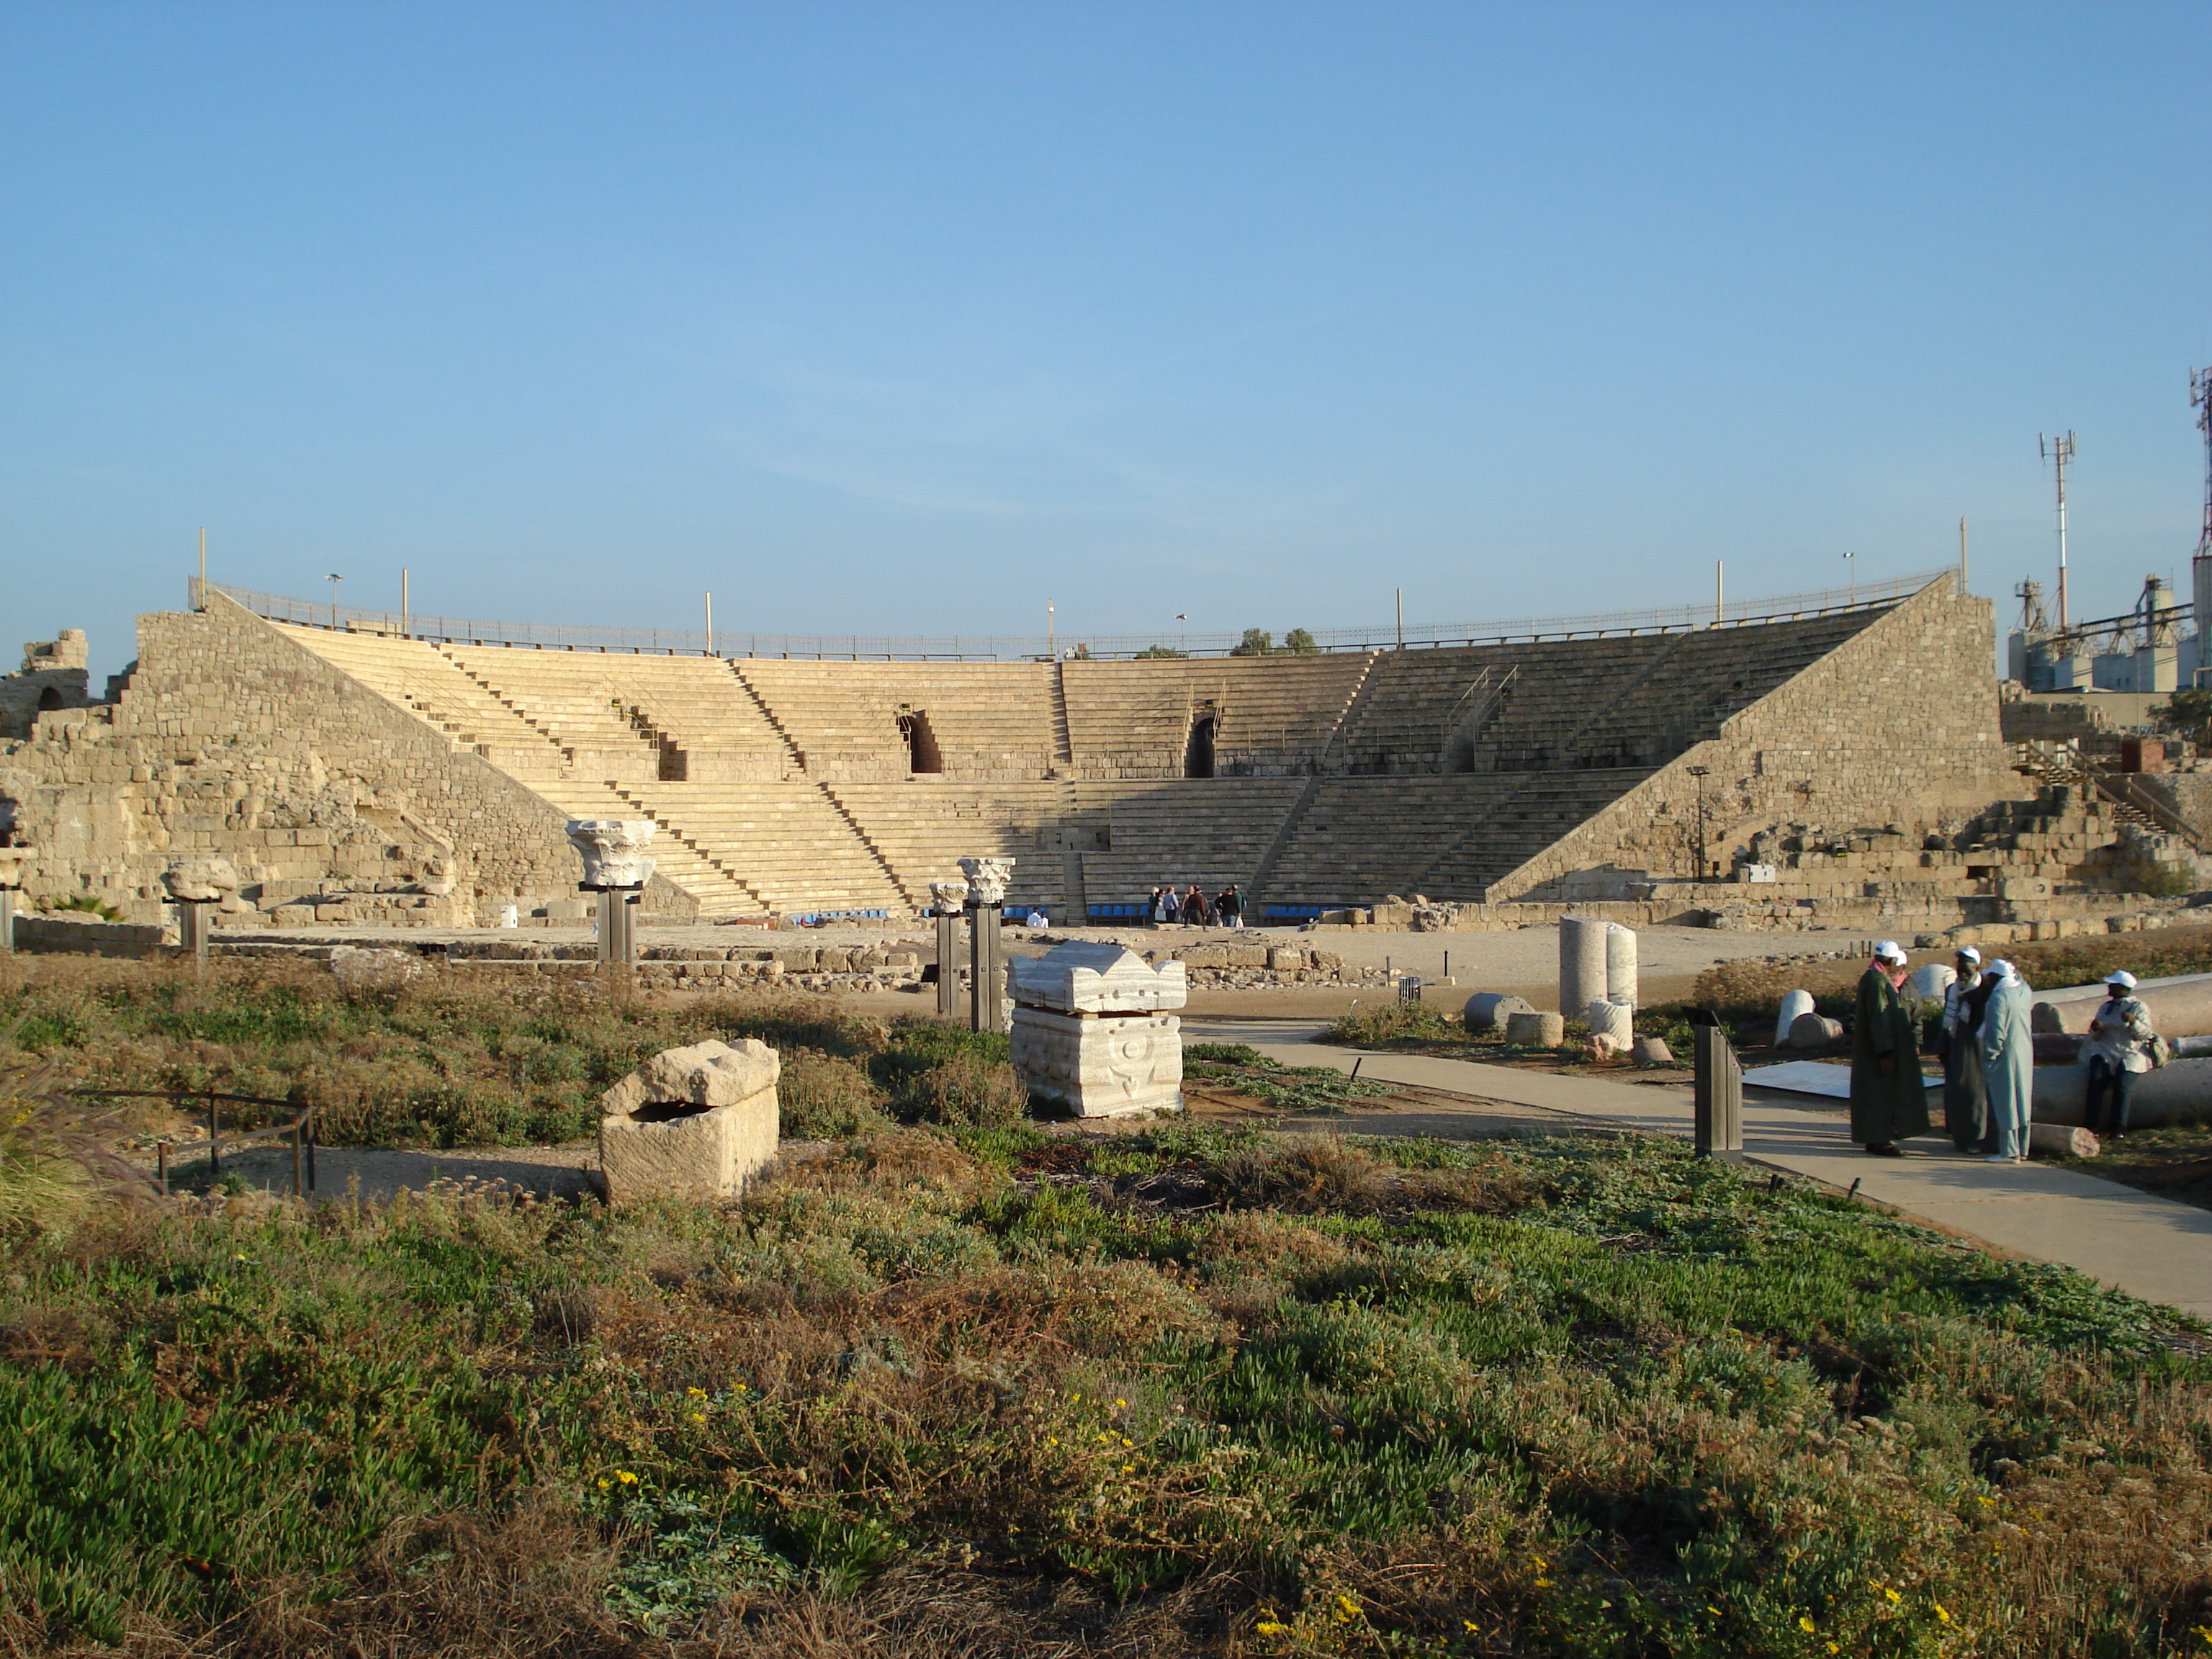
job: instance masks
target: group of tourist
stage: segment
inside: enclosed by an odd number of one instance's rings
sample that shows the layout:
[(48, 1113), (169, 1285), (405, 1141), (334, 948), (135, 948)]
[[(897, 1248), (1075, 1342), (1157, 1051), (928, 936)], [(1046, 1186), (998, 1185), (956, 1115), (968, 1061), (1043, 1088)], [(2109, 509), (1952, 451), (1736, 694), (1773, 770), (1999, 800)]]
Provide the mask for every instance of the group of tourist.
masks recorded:
[[(1936, 1043), (1942, 1061), (1945, 1127), (1958, 1149), (1999, 1164), (2024, 1160), (2027, 1154), (2034, 1058), (2029, 989), (2013, 964), (2000, 958), (1984, 964), (1979, 951), (1967, 945), (1957, 952), (1954, 980), (1945, 992)], [(1851, 1067), (1851, 1133), (1870, 1155), (1902, 1156), (1899, 1142), (1929, 1129), (1919, 1056), (1918, 1000), (1904, 994), (1907, 955), (1895, 941), (1881, 941), (1858, 986)], [(2088, 1065), (2085, 1127), (2117, 1136), (2127, 1130), (2133, 1079), (2154, 1065), (2158, 1041), (2147, 1006), (2135, 995), (2136, 978), (2116, 970), (2106, 980), (2107, 996), (2091, 1021), (2083, 1049)]]
[(1192, 883), (1181, 893), (1171, 884), (1153, 889), (1146, 911), (1152, 926), (1221, 927), (1241, 930), (1244, 926), (1243, 897), (1237, 884), (1232, 883), (1210, 900), (1197, 883)]

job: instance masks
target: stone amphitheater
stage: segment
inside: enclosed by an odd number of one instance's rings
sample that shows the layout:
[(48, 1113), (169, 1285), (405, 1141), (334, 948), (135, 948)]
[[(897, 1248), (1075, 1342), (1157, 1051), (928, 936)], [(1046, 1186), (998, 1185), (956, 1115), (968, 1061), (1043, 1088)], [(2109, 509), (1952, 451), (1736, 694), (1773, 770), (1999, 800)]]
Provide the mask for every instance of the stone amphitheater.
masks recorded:
[(28, 855), (23, 896), (36, 907), (90, 894), (141, 925), (161, 920), (161, 871), (187, 854), (227, 856), (240, 877), (230, 924), (483, 926), (512, 904), (526, 921), (582, 919), (567, 819), (647, 817), (660, 824), (648, 915), (701, 921), (910, 916), (963, 854), (1016, 858), (1010, 906), (1069, 924), (1127, 922), (1156, 884), (1241, 884), (1257, 921), (1479, 929), (1555, 918), (1566, 905), (1636, 921), (1790, 928), (2103, 927), (2145, 866), (2194, 856), (2174, 833), (2081, 780), (2045, 775), (2003, 730), (1990, 601), (1964, 595), (1948, 573), (1905, 592), (1767, 609), (1759, 620), (1399, 648), (1122, 660), (868, 661), (534, 646), (275, 618), (215, 588), (195, 588), (195, 609), (141, 617), (137, 662), (96, 702), (54, 648), (0, 687), (15, 734), (0, 750), (0, 808)]

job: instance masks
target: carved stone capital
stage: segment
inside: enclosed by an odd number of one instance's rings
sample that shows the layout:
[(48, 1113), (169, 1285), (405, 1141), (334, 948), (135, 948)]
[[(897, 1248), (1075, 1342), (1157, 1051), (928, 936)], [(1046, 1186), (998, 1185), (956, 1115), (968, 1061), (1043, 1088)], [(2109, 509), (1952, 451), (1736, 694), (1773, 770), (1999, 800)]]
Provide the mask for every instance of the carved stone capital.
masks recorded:
[(965, 880), (944, 879), (932, 881), (929, 885), (933, 908), (937, 914), (943, 915), (957, 913), (963, 908), (969, 890)]
[(957, 861), (967, 879), (967, 898), (979, 908), (994, 908), (1003, 904), (1015, 861), (1012, 858), (962, 858)]
[(656, 862), (643, 855), (643, 849), (652, 842), (659, 826), (655, 821), (645, 820), (574, 820), (566, 824), (566, 833), (584, 861), (584, 887), (596, 889), (641, 888), (651, 879)]

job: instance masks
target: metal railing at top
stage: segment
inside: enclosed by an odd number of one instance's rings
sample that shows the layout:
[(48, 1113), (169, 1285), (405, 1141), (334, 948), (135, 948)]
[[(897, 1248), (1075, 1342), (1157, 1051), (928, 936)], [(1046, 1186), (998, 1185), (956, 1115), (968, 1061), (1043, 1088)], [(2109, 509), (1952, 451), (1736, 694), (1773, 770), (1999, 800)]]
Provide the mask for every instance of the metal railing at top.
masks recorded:
[[(704, 630), (520, 623), (357, 608), (209, 582), (206, 587), (266, 619), (307, 626), (458, 644), (491, 645), (562, 651), (833, 660), (1050, 660), (1053, 655), (1109, 659), (1178, 652), (1194, 658), (1237, 655), (1243, 634), (1165, 632), (1139, 635), (799, 635), (715, 629), (710, 641)], [(1482, 622), (1312, 630), (1317, 652), (1359, 652), (1678, 632), (1780, 621), (1891, 606), (1957, 572), (1950, 567), (1861, 585), (1775, 597), (1637, 611)], [(204, 608), (198, 578), (189, 580), (192, 608)]]

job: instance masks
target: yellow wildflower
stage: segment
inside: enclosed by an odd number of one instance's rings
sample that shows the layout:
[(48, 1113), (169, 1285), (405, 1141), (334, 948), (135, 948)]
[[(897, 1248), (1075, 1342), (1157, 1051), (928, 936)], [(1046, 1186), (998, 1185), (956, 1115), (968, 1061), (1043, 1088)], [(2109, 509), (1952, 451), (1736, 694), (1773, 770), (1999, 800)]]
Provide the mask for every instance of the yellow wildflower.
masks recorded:
[(1948, 1624), (1951, 1621), (1951, 1616), (1947, 1609), (1938, 1601), (1932, 1604), (1936, 1612), (1942, 1621)]
[(636, 1485), (640, 1480), (639, 1475), (633, 1472), (618, 1469), (615, 1473), (615, 1480), (623, 1485)]
[(1814, 1623), (1808, 1614), (1802, 1614), (1797, 1621), (1801, 1629), (1809, 1634), (1816, 1631)]
[(690, 1397), (702, 1400), (708, 1397), (706, 1391), (695, 1386), (686, 1388), (686, 1394)]
[(1256, 1633), (1269, 1637), (1276, 1636), (1285, 1633), (1288, 1627), (1280, 1622), (1269, 1619), (1262, 1619), (1255, 1626)]
[(1883, 1593), (1887, 1600), (1893, 1605), (1901, 1602), (1901, 1596), (1893, 1588), (1883, 1587)]

